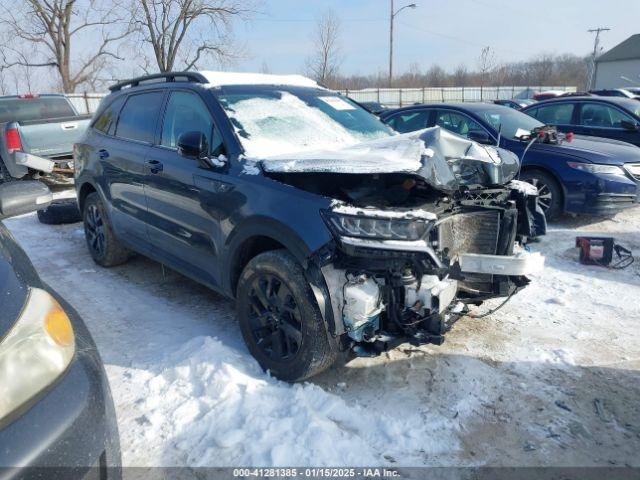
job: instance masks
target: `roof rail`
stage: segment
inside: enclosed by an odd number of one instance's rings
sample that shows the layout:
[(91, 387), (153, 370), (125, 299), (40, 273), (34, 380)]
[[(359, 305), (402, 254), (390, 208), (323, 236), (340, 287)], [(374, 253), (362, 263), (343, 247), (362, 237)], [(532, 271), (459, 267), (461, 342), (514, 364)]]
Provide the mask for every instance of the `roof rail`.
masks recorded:
[(147, 81), (164, 79), (167, 82), (181, 81), (176, 79), (183, 78), (190, 82), (201, 83), (208, 83), (206, 77), (199, 73), (195, 72), (186, 72), (184, 71), (180, 72), (167, 72), (148, 75), (122, 81), (109, 87), (110, 92), (120, 91), (124, 86), (136, 87), (142, 82), (147, 82)]

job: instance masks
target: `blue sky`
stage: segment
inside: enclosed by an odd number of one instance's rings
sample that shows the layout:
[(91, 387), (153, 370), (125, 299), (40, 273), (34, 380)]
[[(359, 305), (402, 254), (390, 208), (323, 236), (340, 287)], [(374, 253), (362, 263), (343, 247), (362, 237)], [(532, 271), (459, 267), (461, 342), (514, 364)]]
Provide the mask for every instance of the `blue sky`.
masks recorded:
[[(541, 53), (565, 53), (588, 54), (593, 46), (593, 36), (586, 30), (599, 26), (611, 27), (611, 31), (603, 33), (601, 45), (607, 50), (634, 33), (640, 33), (640, 1), (636, 0), (537, 0), (533, 1), (511, 0), (395, 0), (397, 7), (415, 1), (419, 8), (404, 10), (396, 19), (395, 54), (396, 72), (402, 72), (415, 61), (425, 70), (434, 63), (451, 70), (463, 62), (470, 68), (475, 67), (482, 47), (489, 44), (500, 61), (524, 60)], [(241, 70), (257, 72), (265, 61), (272, 73), (302, 72), (305, 58), (312, 52), (312, 36), (317, 16), (327, 8), (333, 9), (342, 19), (342, 48), (344, 59), (341, 70), (345, 74), (359, 73), (366, 74), (388, 69), (388, 30), (389, 0), (264, 0), (259, 14), (246, 24), (237, 25), (235, 31), (238, 42), (244, 44), (248, 56), (234, 67)]]

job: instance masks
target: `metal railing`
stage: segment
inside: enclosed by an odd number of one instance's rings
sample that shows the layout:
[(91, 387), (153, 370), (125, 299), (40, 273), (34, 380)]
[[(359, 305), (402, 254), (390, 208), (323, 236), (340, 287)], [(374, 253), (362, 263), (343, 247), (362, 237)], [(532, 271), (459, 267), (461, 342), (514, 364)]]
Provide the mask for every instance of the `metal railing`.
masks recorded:
[[(445, 102), (473, 102), (490, 101), (499, 99), (530, 98), (532, 94), (542, 91), (555, 90), (567, 92), (576, 92), (578, 88), (571, 86), (504, 86), (498, 87), (489, 86), (485, 87), (435, 87), (413, 88), (371, 88), (356, 90), (347, 89), (340, 92), (358, 102), (374, 101), (392, 107), (400, 107), (415, 104)], [(93, 113), (97, 110), (101, 100), (108, 94), (104, 93), (85, 93), (66, 94), (80, 114)]]
[(67, 98), (68, 98), (80, 114), (91, 114), (96, 111), (101, 101), (107, 94), (105, 93), (91, 93), (86, 92), (82, 93), (74, 93), (66, 94)]

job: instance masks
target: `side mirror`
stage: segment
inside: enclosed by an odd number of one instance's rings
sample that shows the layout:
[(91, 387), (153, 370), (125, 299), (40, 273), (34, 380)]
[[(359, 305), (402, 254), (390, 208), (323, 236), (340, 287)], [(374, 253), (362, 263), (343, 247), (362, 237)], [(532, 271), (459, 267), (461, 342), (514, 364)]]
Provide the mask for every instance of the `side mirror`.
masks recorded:
[(621, 123), (621, 127), (626, 130), (635, 131), (640, 130), (640, 125), (639, 125), (634, 122), (627, 120), (622, 120)]
[(486, 131), (478, 130), (470, 130), (468, 133), (468, 139), (476, 142), (482, 144), (493, 144), (493, 141), (489, 135)]
[(28, 213), (45, 208), (52, 202), (52, 195), (48, 187), (42, 183), (37, 181), (17, 181), (8, 183), (0, 184), (0, 219), (11, 217)]
[(197, 131), (189, 131), (181, 134), (178, 139), (177, 143), (178, 153), (186, 157), (200, 159), (207, 156), (209, 148), (207, 139), (204, 133)]

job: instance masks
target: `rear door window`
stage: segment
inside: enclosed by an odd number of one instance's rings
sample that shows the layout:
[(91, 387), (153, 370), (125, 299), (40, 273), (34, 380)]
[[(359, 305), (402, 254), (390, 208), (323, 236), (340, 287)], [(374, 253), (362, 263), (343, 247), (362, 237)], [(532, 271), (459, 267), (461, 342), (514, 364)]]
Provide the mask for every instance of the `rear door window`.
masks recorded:
[(128, 98), (120, 114), (117, 125), (116, 132), (116, 136), (128, 139), (152, 143), (154, 139), (157, 121), (165, 92), (158, 91), (150, 92), (133, 95)]
[(538, 119), (539, 121), (548, 125), (570, 125), (572, 122), (574, 107), (574, 103), (564, 103), (555, 105), (539, 106), (536, 112), (530, 111), (526, 112)]
[(479, 131), (486, 132), (486, 129), (484, 128), (478, 123), (465, 115), (456, 112), (444, 110), (440, 110), (437, 114), (436, 121), (436, 125), (440, 127), (464, 137), (467, 138), (470, 131)]
[(632, 117), (617, 109), (608, 105), (591, 103), (584, 103), (581, 107), (579, 122), (579, 125), (583, 126), (605, 128), (622, 128), (622, 121), (625, 120), (635, 123)]

